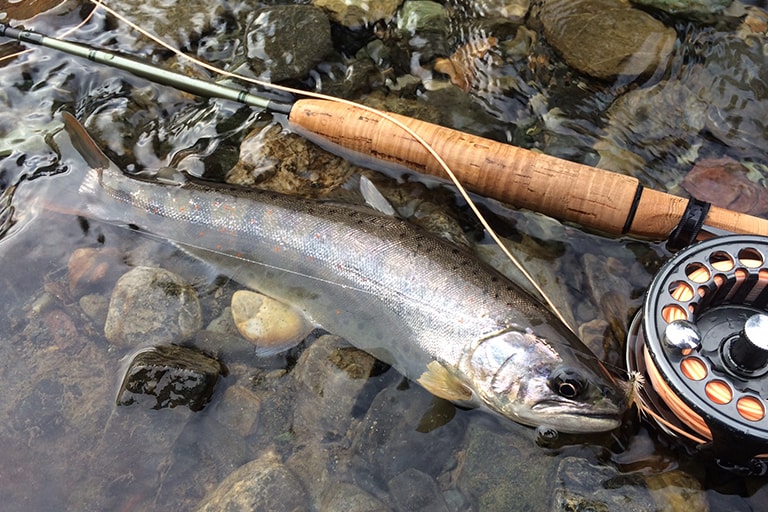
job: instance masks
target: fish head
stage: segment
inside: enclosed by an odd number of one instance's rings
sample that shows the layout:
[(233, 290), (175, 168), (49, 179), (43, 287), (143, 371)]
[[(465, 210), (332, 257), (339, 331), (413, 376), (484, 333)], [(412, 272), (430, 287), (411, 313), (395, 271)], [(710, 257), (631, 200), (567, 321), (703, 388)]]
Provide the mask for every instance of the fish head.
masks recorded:
[(564, 433), (587, 433), (613, 430), (620, 425), (620, 418), (626, 407), (624, 395), (608, 372), (590, 351), (573, 336), (555, 343), (530, 331), (509, 330), (485, 339), (476, 345), (468, 360), (473, 391), (486, 407), (501, 415), (523, 424), (533, 426), (545, 425)]

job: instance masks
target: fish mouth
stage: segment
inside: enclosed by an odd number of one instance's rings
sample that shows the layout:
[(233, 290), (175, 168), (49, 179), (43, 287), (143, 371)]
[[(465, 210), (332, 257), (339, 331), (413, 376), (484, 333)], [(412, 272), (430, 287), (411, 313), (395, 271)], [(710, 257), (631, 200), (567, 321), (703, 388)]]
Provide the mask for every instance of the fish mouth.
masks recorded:
[(558, 401), (554, 400), (544, 400), (532, 405), (531, 409), (539, 418), (539, 422), (553, 427), (564, 433), (584, 433), (603, 432), (613, 430), (619, 427), (621, 423), (621, 409), (614, 405), (610, 406)]

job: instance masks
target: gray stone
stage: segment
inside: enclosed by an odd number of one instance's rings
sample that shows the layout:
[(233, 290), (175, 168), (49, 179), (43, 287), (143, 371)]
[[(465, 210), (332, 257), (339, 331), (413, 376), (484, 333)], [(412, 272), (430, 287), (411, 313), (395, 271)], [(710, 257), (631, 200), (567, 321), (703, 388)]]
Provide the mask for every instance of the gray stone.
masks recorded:
[(147, 267), (136, 267), (122, 276), (118, 281), (112, 294), (104, 330), (105, 336), (112, 344), (125, 348), (152, 345), (160, 345), (184, 341), (193, 335), (202, 326), (202, 315), (196, 292), (179, 276), (163, 269)]
[(293, 373), (297, 382), (301, 384), (296, 401), (296, 408), (294, 414), (294, 429), (311, 431), (322, 437), (338, 437), (345, 434), (352, 418), (358, 395), (365, 385), (376, 362), (375, 358), (335, 336), (326, 335), (317, 339), (302, 355), (297, 363)]
[(404, 512), (448, 512), (448, 507), (440, 492), (436, 481), (428, 475), (413, 468), (409, 468), (389, 481), (389, 489), (398, 510)]
[[(456, 481), (459, 489), (465, 496), (473, 498), (477, 509), (482, 511), (505, 510), (542, 510), (549, 499), (551, 488), (546, 482), (550, 482), (558, 460), (548, 456), (532, 442), (531, 438), (523, 434), (498, 431), (490, 422), (474, 422), (468, 427), (463, 459), (456, 474)], [(523, 427), (509, 426), (516, 429)]]
[(413, 34), (428, 31), (438, 32), (447, 31), (448, 27), (448, 17), (445, 6), (438, 3), (426, 0), (410, 0), (404, 3), (399, 13), (397, 24), (398, 29)]

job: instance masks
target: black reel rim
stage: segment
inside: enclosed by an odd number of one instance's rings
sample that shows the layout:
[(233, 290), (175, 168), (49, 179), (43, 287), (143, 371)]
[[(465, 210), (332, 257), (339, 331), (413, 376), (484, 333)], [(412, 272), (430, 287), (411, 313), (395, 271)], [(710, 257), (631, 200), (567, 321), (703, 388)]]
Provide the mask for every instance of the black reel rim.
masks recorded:
[[(725, 349), (728, 332), (742, 330), (747, 319), (758, 314), (768, 314), (768, 237), (745, 235), (731, 235), (700, 242), (682, 251), (662, 266), (647, 292), (643, 308), (636, 316), (630, 328), (627, 349), (628, 368), (648, 375), (643, 352), (648, 353), (659, 375), (681, 402), (703, 419), (711, 434), (712, 446), (718, 455), (742, 461), (768, 453), (768, 364), (751, 373), (740, 367), (734, 367)], [(664, 339), (668, 326), (675, 321), (688, 322), (704, 330), (699, 348), (684, 350)], [(680, 420), (651, 385), (647, 382), (640, 396), (662, 419), (685, 431), (697, 431)], [(676, 432), (656, 421), (661, 429), (677, 438)]]

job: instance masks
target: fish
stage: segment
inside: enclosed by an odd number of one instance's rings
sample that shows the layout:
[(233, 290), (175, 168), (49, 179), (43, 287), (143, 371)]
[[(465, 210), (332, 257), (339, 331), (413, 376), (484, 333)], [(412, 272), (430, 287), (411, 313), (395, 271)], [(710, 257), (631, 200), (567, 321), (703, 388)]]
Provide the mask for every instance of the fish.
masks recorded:
[(478, 407), (524, 425), (553, 428), (564, 433), (607, 432), (618, 427), (625, 407), (625, 393), (591, 351), (539, 301), (467, 250), (434, 235), (403, 219), (361, 206), (298, 198), (278, 193), (213, 184), (189, 177), (181, 183), (154, 182), (127, 175), (107, 159), (74, 116), (64, 113), (65, 125), (74, 146), (83, 156), (89, 167), (79, 189), (88, 216), (103, 222), (130, 227), (174, 243), (241, 284), (296, 308), (314, 325), (339, 336), (391, 366), (438, 397), (466, 407)]

